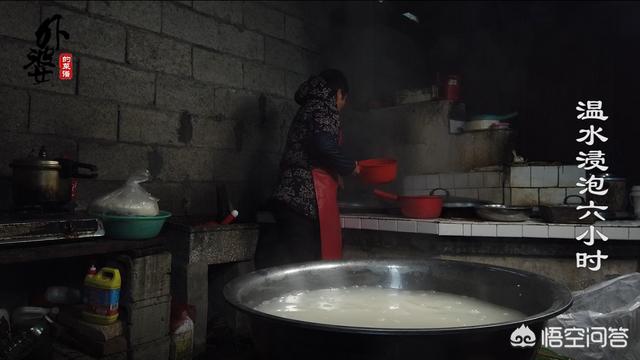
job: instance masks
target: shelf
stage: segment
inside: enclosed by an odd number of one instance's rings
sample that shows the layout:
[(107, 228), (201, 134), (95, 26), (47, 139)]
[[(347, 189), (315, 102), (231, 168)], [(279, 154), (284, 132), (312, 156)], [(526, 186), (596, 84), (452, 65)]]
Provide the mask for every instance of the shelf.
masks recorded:
[(28, 243), (12, 246), (7, 245), (0, 247), (0, 265), (61, 258), (67, 258), (81, 256), (96, 255), (132, 251), (163, 246), (165, 242), (165, 236), (161, 235), (155, 238), (143, 240), (118, 240), (102, 237), (71, 241), (56, 241), (32, 243)]

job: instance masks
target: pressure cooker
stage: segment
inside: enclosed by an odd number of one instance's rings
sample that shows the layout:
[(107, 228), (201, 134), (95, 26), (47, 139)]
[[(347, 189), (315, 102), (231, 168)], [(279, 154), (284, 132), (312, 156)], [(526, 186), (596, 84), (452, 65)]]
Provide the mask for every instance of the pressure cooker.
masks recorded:
[[(26, 158), (14, 160), (10, 165), (13, 171), (12, 180), (13, 199), (14, 207), (18, 209), (37, 206), (48, 207), (62, 206), (72, 201), (74, 183), (74, 179), (80, 178), (91, 179), (97, 177), (97, 166), (90, 164), (81, 163), (68, 159), (61, 158), (53, 159), (48, 158), (45, 147), (41, 147), (37, 156), (30, 156)], [(81, 169), (85, 170), (81, 174)]]

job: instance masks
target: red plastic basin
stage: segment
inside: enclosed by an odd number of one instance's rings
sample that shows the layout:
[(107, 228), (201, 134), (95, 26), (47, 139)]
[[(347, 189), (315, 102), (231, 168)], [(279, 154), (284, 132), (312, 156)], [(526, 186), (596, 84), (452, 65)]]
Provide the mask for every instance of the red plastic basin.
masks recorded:
[(395, 159), (383, 158), (377, 158), (375, 159), (370, 159), (359, 161), (358, 163), (360, 167), (360, 177), (364, 182), (372, 184), (382, 184), (389, 183), (395, 180), (397, 175), (397, 162)]

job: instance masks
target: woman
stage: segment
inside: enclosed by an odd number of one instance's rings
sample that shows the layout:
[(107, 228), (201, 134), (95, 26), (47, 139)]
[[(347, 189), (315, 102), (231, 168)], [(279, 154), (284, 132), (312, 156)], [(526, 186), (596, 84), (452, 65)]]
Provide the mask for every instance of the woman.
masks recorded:
[(273, 206), (279, 230), (279, 235), (274, 244), (259, 242), (256, 257), (257, 268), (296, 262), (340, 258), (341, 252), (340, 222), (337, 206), (336, 192), (340, 176), (360, 173), (357, 162), (344, 156), (340, 148), (340, 122), (339, 113), (345, 105), (349, 88), (345, 76), (338, 70), (328, 69), (304, 82), (295, 94), (295, 99), (300, 107), (290, 127), (281, 165), (280, 179), (273, 196)]

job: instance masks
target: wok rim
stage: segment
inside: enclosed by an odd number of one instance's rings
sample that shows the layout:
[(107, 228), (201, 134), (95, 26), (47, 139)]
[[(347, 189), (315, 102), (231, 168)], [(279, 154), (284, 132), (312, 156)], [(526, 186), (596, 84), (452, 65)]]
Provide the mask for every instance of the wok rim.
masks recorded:
[(266, 270), (275, 271), (291, 270), (302, 266), (307, 267), (327, 266), (333, 264), (337, 265), (348, 263), (364, 265), (371, 262), (370, 260), (340, 260), (318, 261), (283, 265), (254, 271), (231, 280), (223, 287), (223, 294), (226, 302), (241, 311), (265, 320), (281, 323), (300, 328), (332, 332), (375, 335), (412, 335), (416, 336), (423, 335), (447, 335), (497, 331), (515, 328), (523, 324), (529, 324), (543, 322), (564, 312), (573, 305), (573, 296), (567, 287), (548, 277), (528, 271), (500, 266), (467, 261), (440, 259), (414, 260), (384, 259), (377, 259), (373, 261), (382, 264), (398, 263), (404, 266), (412, 264), (438, 263), (451, 264), (461, 264), (517, 274), (517, 275), (531, 277), (548, 282), (554, 287), (558, 289), (561, 294), (563, 304), (555, 307), (552, 305), (544, 311), (516, 321), (504, 322), (480, 325), (439, 328), (376, 328), (327, 324), (291, 319), (261, 312), (239, 302), (233, 294), (238, 292), (233, 289), (240, 289), (243, 282), (252, 277), (258, 276)]

